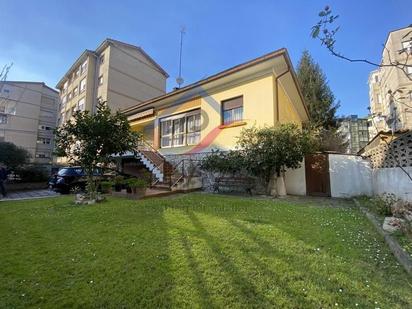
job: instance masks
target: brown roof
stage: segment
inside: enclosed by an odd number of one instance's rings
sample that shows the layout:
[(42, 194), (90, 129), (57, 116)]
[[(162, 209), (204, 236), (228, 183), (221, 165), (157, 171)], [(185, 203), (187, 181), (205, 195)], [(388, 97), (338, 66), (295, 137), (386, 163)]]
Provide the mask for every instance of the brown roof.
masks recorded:
[(250, 67), (270, 59), (283, 55), (290, 69), (291, 75), (297, 86), (299, 94), (306, 110), (308, 112), (306, 104), (304, 102), (303, 96), (297, 82), (297, 78), (292, 65), (289, 57), (286, 48), (282, 48), (246, 62), (235, 66), (206, 78), (198, 81), (194, 83), (188, 85), (182, 88), (169, 92), (165, 94), (148, 100), (140, 103), (134, 106), (127, 108), (122, 111), (128, 115), (132, 114), (136, 110), (142, 107), (156, 102), (169, 97), (177, 95), (197, 87), (216, 80), (234, 73), (246, 68)]

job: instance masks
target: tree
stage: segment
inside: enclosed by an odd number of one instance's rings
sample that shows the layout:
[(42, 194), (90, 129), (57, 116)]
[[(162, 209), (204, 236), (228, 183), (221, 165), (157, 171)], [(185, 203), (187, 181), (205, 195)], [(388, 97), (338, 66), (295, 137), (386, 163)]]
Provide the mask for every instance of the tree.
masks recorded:
[(321, 127), (327, 129), (329, 129), (336, 126), (336, 122), (335, 113), (339, 107), (339, 103), (335, 103), (335, 98), (328, 84), (326, 77), (318, 63), (315, 62), (307, 50), (305, 50), (302, 55), (297, 68), (297, 75), (302, 92), (309, 111), (311, 124), (315, 128)]
[(343, 152), (347, 149), (347, 144), (337, 130), (336, 112), (339, 107), (339, 103), (336, 103), (334, 95), (328, 84), (327, 79), (319, 64), (315, 62), (307, 50), (305, 50), (299, 62), (297, 70), (297, 75), (302, 92), (310, 114), (310, 122), (306, 128), (312, 134), (317, 137), (317, 150), (324, 151), (334, 151)]
[[(334, 56), (349, 62), (356, 63), (365, 63), (379, 68), (388, 67), (392, 67), (401, 70), (409, 80), (412, 80), (412, 76), (408, 73), (408, 67), (412, 67), (409, 61), (411, 54), (407, 47), (398, 51), (399, 55), (405, 54), (406, 58), (404, 62), (400, 62), (396, 60), (391, 59), (389, 51), (385, 48), (388, 56), (388, 62), (377, 63), (367, 59), (354, 58), (346, 56), (342, 53), (336, 50), (335, 43), (336, 45), (336, 35), (340, 29), (340, 26), (333, 28), (333, 25), (340, 15), (334, 15), (330, 7), (326, 5), (323, 10), (319, 12), (320, 21), (312, 27), (311, 36), (316, 39), (320, 40), (321, 44), (325, 46), (330, 52)], [(412, 25), (409, 25), (410, 31), (402, 38), (405, 40), (412, 40)]]
[[(404, 56), (404, 60), (400, 61), (396, 59), (392, 59), (390, 51), (389, 51), (384, 44), (384, 50), (387, 56), (382, 62), (377, 63), (367, 59), (349, 57), (340, 52), (336, 48), (336, 36), (341, 26), (334, 26), (335, 22), (339, 17), (339, 15), (334, 15), (330, 7), (325, 5), (325, 8), (318, 13), (320, 20), (312, 28), (311, 34), (312, 38), (320, 40), (321, 45), (325, 46), (330, 53), (334, 56), (350, 63), (362, 63), (370, 65), (380, 69), (386, 68), (399, 70), (408, 79), (412, 82), (412, 75), (408, 71), (412, 68), (411, 59), (412, 55), (411, 46), (396, 51), (399, 56)], [(412, 89), (401, 85), (398, 89), (388, 89), (387, 92), (389, 98), (389, 102), (398, 103), (403, 105), (408, 108), (412, 108), (412, 106), (404, 102), (412, 96)], [(412, 42), (412, 24), (407, 27), (408, 31), (402, 38), (403, 41), (408, 42)], [(397, 165), (408, 177), (412, 182), (412, 176), (401, 166), (400, 161), (396, 159)], [(396, 129), (396, 105), (394, 106), (395, 116), (395, 126), (392, 130), (392, 135)], [(377, 115), (371, 113), (372, 119), (372, 124), (376, 127), (373, 117)], [(390, 153), (388, 155), (397, 158), (394, 154)], [(390, 145), (385, 141), (388, 147)]]
[(11, 169), (15, 169), (22, 165), (27, 164), (30, 158), (30, 153), (25, 149), (21, 147), (19, 147), (12, 143), (8, 142), (0, 142), (0, 162), (4, 164), (9, 168)]
[(102, 103), (97, 106), (96, 114), (92, 114), (88, 111), (81, 112), (77, 111), (74, 115), (73, 119), (68, 121), (62, 126), (55, 131), (55, 154), (62, 157), (67, 157), (72, 164), (79, 165), (83, 168), (87, 176), (87, 189), (90, 199), (95, 199), (96, 191), (96, 185), (94, 176), (94, 172), (98, 166), (105, 167), (111, 160), (112, 154), (123, 154), (128, 151), (132, 151), (136, 149), (139, 137), (139, 134), (131, 131), (130, 126), (125, 115), (118, 112), (112, 114), (109, 107), (104, 103)]
[(245, 168), (254, 175), (261, 178), (266, 182), (269, 194), (273, 194), (282, 195), (286, 194), (284, 179), (284, 173), (286, 169), (295, 169), (299, 167), (305, 155), (309, 153), (313, 150), (313, 139), (309, 132), (301, 130), (294, 124), (282, 124), (282, 125), (258, 129), (254, 127), (243, 130), (238, 140), (238, 146), (244, 157)]

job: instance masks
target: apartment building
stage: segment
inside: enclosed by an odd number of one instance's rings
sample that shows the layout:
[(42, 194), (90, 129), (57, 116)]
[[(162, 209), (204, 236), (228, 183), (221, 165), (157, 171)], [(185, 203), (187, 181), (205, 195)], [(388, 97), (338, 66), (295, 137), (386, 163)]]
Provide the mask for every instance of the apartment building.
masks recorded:
[(369, 141), (369, 118), (360, 118), (356, 115), (351, 115), (351, 116), (338, 119), (339, 129), (338, 129), (341, 134), (344, 138), (348, 145), (347, 149), (347, 153), (352, 153), (354, 154), (367, 145)]
[(58, 117), (58, 124), (63, 123), (72, 116), (76, 110), (88, 110), (94, 112), (98, 102), (106, 102), (112, 110), (124, 109), (165, 93), (168, 74), (147, 54), (139, 47), (111, 39), (105, 39), (96, 50), (85, 50), (64, 75), (58, 83), (56, 87), (60, 92), (61, 104)]
[[(371, 72), (368, 80), (370, 101), (371, 123), (373, 126), (372, 132), (388, 131), (391, 130), (395, 131), (408, 129), (412, 129), (412, 25), (408, 27), (396, 30), (390, 32), (385, 43), (382, 53), (382, 67)], [(404, 66), (403, 70), (392, 66), (385, 66), (397, 62)]]
[(53, 131), (55, 127), (57, 118), (57, 111), (59, 103), (59, 96), (57, 91), (49, 87), (42, 82), (0, 81), (0, 141), (5, 141), (13, 143), (28, 150), (31, 155), (31, 162), (41, 164), (50, 164), (52, 159), (53, 143)]

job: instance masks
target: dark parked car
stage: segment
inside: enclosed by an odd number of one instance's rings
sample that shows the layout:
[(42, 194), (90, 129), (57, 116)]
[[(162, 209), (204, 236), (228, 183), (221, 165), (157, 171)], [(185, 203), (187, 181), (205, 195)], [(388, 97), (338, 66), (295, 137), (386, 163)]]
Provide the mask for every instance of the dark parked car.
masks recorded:
[[(48, 184), (49, 188), (57, 192), (63, 193), (67, 193), (79, 191), (85, 191), (87, 181), (85, 171), (80, 167), (64, 167), (59, 170), (53, 177), (51, 177)], [(102, 174), (101, 170), (96, 170), (94, 175), (101, 179)]]

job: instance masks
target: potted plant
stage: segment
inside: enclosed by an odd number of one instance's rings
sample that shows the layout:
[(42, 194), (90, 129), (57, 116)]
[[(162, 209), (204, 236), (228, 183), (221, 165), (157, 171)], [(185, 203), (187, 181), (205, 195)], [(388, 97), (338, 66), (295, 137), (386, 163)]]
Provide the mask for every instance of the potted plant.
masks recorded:
[(111, 194), (112, 190), (113, 182), (111, 181), (102, 181), (100, 184), (101, 189), (102, 193), (106, 193)]
[(144, 196), (145, 193), (148, 185), (147, 181), (143, 179), (139, 178), (132, 178), (127, 181), (128, 186), (130, 189), (132, 194), (134, 194), (138, 196)]
[(124, 182), (124, 177), (119, 175), (114, 178), (114, 184), (115, 192), (120, 192), (122, 189)]

